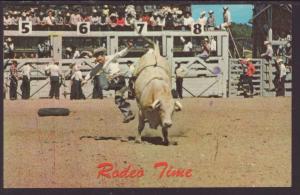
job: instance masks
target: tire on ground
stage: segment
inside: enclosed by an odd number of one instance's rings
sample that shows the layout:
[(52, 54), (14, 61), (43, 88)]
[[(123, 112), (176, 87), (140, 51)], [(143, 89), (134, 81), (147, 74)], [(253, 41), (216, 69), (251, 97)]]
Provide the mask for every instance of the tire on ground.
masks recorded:
[(66, 108), (42, 108), (38, 110), (38, 115), (41, 116), (68, 116), (70, 112), (70, 110)]

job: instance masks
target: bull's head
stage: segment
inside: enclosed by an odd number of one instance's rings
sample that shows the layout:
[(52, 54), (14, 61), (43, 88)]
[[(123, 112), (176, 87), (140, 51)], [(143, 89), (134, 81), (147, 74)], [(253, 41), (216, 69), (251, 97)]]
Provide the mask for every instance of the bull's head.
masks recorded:
[(156, 99), (151, 105), (151, 107), (153, 110), (158, 109), (160, 116), (160, 117), (162, 124), (163, 127), (171, 127), (172, 125), (172, 116), (174, 111), (178, 111), (182, 110), (182, 105), (178, 102), (180, 101), (175, 101), (171, 98), (163, 98), (161, 99)]

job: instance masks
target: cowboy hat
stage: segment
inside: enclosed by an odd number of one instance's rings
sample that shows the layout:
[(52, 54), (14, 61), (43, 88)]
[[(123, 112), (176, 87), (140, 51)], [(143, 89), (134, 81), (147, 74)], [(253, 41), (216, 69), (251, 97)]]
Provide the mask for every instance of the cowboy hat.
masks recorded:
[(228, 9), (228, 6), (224, 6), (223, 9), (226, 10)]
[(95, 57), (99, 55), (100, 54), (105, 54), (103, 53), (107, 50), (103, 47), (102, 47), (95, 49), (93, 52), (93, 56)]
[(215, 13), (211, 10), (207, 13), (211, 14)]
[(200, 15), (202, 16), (206, 14), (205, 10), (204, 12), (203, 10)]

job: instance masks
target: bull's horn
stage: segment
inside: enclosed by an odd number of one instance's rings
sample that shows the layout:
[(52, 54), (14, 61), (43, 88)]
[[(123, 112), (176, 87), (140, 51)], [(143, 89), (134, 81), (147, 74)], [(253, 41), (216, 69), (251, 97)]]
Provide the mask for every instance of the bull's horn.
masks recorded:
[(158, 99), (156, 100), (151, 104), (151, 108), (154, 109), (158, 108), (161, 104), (160, 100)]
[(175, 111), (179, 111), (182, 110), (182, 106), (180, 102), (179, 101), (175, 101)]

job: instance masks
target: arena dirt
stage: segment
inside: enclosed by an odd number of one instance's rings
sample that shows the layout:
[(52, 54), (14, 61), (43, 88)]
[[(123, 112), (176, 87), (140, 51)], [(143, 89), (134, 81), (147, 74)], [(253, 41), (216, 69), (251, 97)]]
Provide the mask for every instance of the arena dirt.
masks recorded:
[[(198, 99), (188, 98), (181, 101), (183, 105), (183, 111), (174, 113), (173, 125), (169, 132), (172, 140), (177, 141), (177, 145), (166, 146), (160, 145), (161, 130), (151, 130), (147, 128), (144, 132), (144, 144), (136, 144), (133, 140), (137, 130), (137, 119), (127, 124), (122, 124), (122, 116), (115, 105), (113, 99), (76, 101), (64, 100), (54, 100), (4, 101), (4, 187), (15, 188), (58, 188), (62, 187), (67, 188), (93, 187), (97, 188), (108, 187), (246, 187), (291, 186), (291, 98), (258, 97), (251, 99), (232, 98), (228, 99)], [(121, 171), (130, 164), (134, 169), (144, 169), (144, 176), (131, 178), (107, 178), (103, 176), (97, 177), (100, 169), (96, 167), (103, 162), (110, 162)], [(161, 169), (156, 169), (152, 166), (158, 162), (166, 162), (174, 168), (192, 169), (192, 177), (159, 177)], [(37, 110), (43, 107), (63, 107), (71, 109), (71, 114), (66, 117), (38, 117)], [(135, 100), (131, 102), (134, 111), (137, 111)]]

